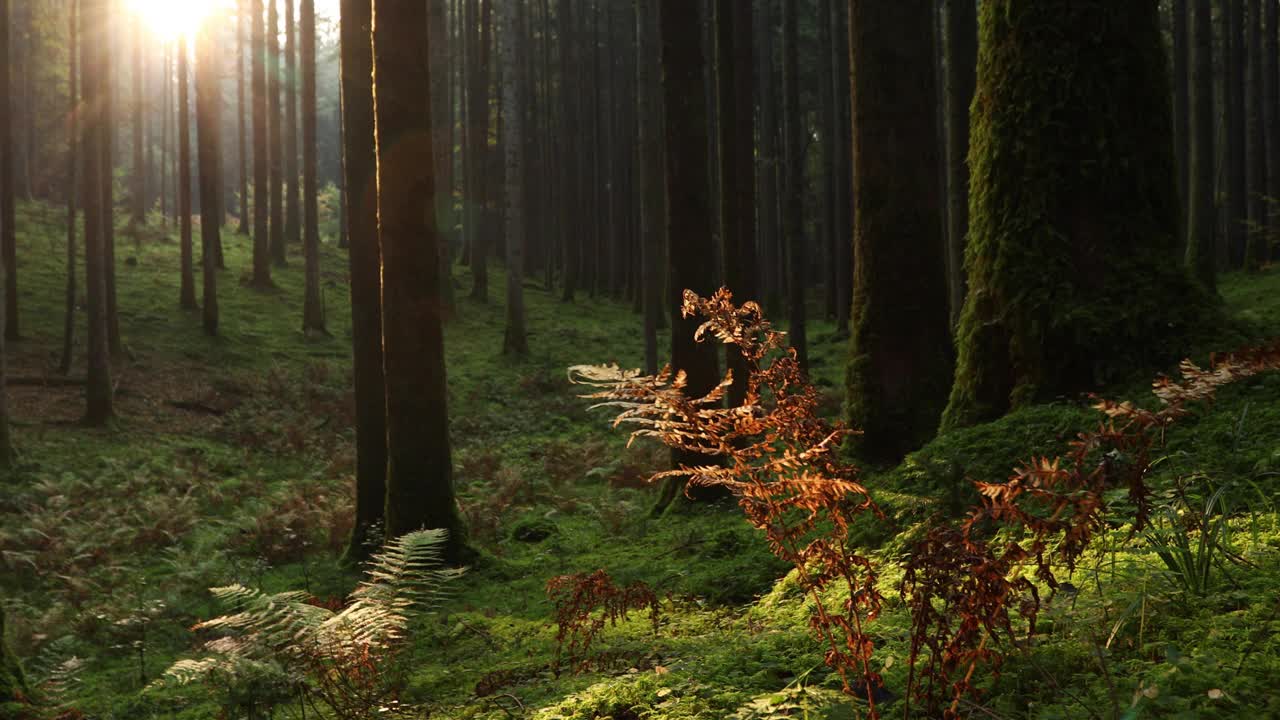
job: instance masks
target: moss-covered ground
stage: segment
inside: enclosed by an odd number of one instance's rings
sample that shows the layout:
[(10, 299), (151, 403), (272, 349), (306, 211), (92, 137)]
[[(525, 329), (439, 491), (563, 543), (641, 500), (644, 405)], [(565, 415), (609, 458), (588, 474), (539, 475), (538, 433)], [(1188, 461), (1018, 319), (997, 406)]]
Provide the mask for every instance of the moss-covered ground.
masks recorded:
[[(6, 602), (9, 639), (43, 694), (49, 716), (70, 708), (102, 719), (257, 717), (238, 686), (149, 687), (172, 661), (193, 654), (198, 642), (188, 627), (219, 612), (205, 588), (237, 582), (267, 590), (304, 589), (321, 598), (346, 595), (359, 577), (335, 562), (350, 524), (353, 456), (345, 256), (326, 239), (323, 261), (330, 338), (301, 334), (301, 261), (274, 272), (279, 290), (259, 292), (240, 282), (249, 262), (248, 238), (226, 235), (227, 270), (219, 275), (222, 335), (203, 337), (198, 317), (178, 310), (177, 246), (170, 231), (118, 239), (121, 323), (128, 354), (115, 363), (120, 419), (103, 431), (82, 428), (82, 388), (48, 384), (61, 345), (63, 224), (59, 209), (27, 204), (19, 209), (22, 340), (9, 348), (13, 417), (21, 465), (0, 482), (0, 596)], [(794, 582), (732, 505), (678, 509), (659, 519), (649, 516), (655, 493), (642, 479), (663, 462), (663, 451), (638, 444), (630, 449), (602, 412), (591, 412), (567, 381), (565, 367), (580, 363), (641, 364), (640, 320), (626, 303), (583, 296), (573, 306), (527, 282), (531, 356), (520, 361), (502, 357), (502, 297), (483, 304), (466, 300), (466, 270), (458, 267), (460, 311), (446, 330), (451, 415), (459, 491), (478, 559), (439, 613), (413, 628), (406, 697), (439, 718), (699, 719), (856, 716), (863, 707), (837, 695)], [(1203, 595), (1185, 591), (1164, 568), (1150, 540), (1130, 536), (1119, 517), (1070, 578), (1077, 591), (1048, 600), (1034, 643), (1011, 649), (999, 679), (979, 678), (989, 692), (962, 715), (999, 718), (1280, 717), (1280, 639), (1280, 374), (1227, 387), (1216, 402), (1170, 432), (1153, 480), (1167, 505), (1229, 482), (1230, 546), (1243, 562), (1223, 561)], [(1055, 451), (1098, 420), (1082, 398), (1062, 398), (991, 423), (941, 437), (896, 468), (871, 468), (865, 479), (891, 519), (856, 529), (883, 569), (886, 612), (871, 626), (887, 685), (887, 714), (901, 714), (909, 618), (896, 595), (895, 559), (906, 539), (932, 514), (959, 511), (972, 499), (964, 478), (1000, 479), (1018, 460)], [(602, 568), (620, 582), (645, 581), (664, 597), (658, 632), (641, 615), (606, 630), (596, 647), (609, 655), (587, 673), (555, 672), (555, 629), (543, 586), (551, 576)], [(1280, 333), (1280, 272), (1223, 277), (1222, 292), (1233, 324), (1191, 351), (1195, 357)], [(810, 330), (815, 381), (829, 396), (824, 408), (838, 415), (845, 342), (828, 323)], [(1143, 387), (1133, 383), (1104, 390), (1140, 399)]]

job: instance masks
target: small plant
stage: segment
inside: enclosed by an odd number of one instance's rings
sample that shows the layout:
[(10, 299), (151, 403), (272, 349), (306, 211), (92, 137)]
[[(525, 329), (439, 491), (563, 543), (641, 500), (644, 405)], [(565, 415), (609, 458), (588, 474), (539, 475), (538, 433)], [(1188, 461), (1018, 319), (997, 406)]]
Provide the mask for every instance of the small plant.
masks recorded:
[(1179, 504), (1164, 507), (1157, 524), (1147, 530), (1145, 536), (1149, 544), (1158, 555), (1168, 571), (1168, 575), (1181, 590), (1189, 595), (1200, 597), (1207, 595), (1217, 583), (1213, 571), (1215, 567), (1225, 572), (1223, 558), (1234, 559), (1227, 544), (1228, 516), (1224, 494), (1231, 486), (1230, 482), (1221, 486), (1208, 497), (1200, 508), (1193, 507), (1190, 500), (1183, 494)]
[(449, 584), (463, 572), (442, 567), (441, 554), (446, 535), (444, 529), (412, 532), (389, 542), (373, 559), (364, 582), (351, 594), (345, 607), (335, 610), (316, 603), (308, 593), (293, 591), (269, 595), (240, 585), (214, 588), (210, 591), (234, 612), (198, 624), (192, 629), (217, 631), (222, 635), (205, 643), (206, 658), (176, 661), (165, 673), (164, 680), (183, 685), (199, 680), (218, 682), (257, 681), (264, 677), (282, 677), (291, 686), (299, 707), (322, 707), (343, 719), (385, 717), (406, 711), (397, 700), (403, 680), (397, 662), (411, 621), (434, 607)]
[(655, 633), (658, 629), (660, 610), (659, 598), (647, 584), (638, 582), (622, 587), (617, 586), (605, 570), (601, 569), (589, 574), (558, 575), (547, 582), (547, 594), (554, 607), (557, 626), (557, 651), (555, 665), (558, 673), (567, 651), (568, 663), (578, 671), (585, 671), (591, 663), (590, 647), (607, 625), (614, 625), (627, 618), (631, 611), (647, 610)]

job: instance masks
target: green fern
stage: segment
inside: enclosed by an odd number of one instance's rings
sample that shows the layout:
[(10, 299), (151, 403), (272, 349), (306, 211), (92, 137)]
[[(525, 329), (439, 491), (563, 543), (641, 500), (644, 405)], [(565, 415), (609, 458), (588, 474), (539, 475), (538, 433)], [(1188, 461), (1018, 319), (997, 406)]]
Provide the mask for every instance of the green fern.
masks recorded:
[[(338, 612), (309, 603), (312, 596), (299, 590), (268, 594), (238, 584), (210, 589), (212, 594), (231, 612), (195, 625), (194, 630), (218, 632), (219, 636), (204, 643), (205, 658), (180, 660), (168, 668), (158, 683), (185, 685), (195, 682), (260, 676), (272, 673), (300, 679), (297, 684), (300, 694), (315, 691), (321, 703), (339, 703), (349, 717), (354, 705), (367, 706), (386, 684), (379, 671), (390, 664), (413, 619), (436, 609), (451, 583), (465, 571), (443, 567), (442, 553), (447, 535), (443, 529), (415, 531), (388, 542), (382, 552), (373, 556), (365, 579)], [(368, 678), (360, 688), (329, 685), (336, 671), (340, 676)]]

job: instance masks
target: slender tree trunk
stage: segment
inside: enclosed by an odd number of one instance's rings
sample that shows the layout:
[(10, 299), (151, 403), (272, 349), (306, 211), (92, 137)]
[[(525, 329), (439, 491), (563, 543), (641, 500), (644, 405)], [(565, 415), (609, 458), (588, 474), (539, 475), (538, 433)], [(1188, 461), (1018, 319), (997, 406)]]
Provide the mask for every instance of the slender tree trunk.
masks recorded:
[(529, 352), (526, 332), (523, 287), (524, 258), (526, 240), (524, 194), (524, 133), (522, 112), (525, 102), (524, 77), (518, 64), (527, 60), (517, 52), (523, 11), (523, 3), (506, 2), (503, 6), (500, 37), (501, 61), (503, 69), (502, 92), (505, 111), (504, 128), (506, 219), (506, 324), (504, 336), (503, 353), (508, 355), (525, 356)]
[(4, 60), (0, 72), (0, 157), (0, 261), (3, 265), (4, 299), (4, 339), (15, 341), (20, 338), (18, 320), (18, 287), (17, 283), (15, 186), (13, 152), (11, 65), (10, 59), (10, 13), (9, 0), (0, 0), (0, 60)]
[(349, 255), (354, 387), (356, 414), (356, 505), (352, 536), (345, 556), (349, 562), (366, 558), (370, 550), (371, 529), (383, 522), (386, 496), (387, 448), (387, 424), (382, 341), (381, 256), (377, 214), (378, 209), (372, 76), (373, 64), (371, 27), (372, 11), (370, 0), (341, 0), (341, 84), (343, 123), (343, 170)]
[(1249, 270), (1257, 270), (1260, 257), (1261, 238), (1266, 225), (1267, 159), (1265, 116), (1265, 86), (1262, 39), (1262, 0), (1248, 0), (1248, 93), (1246, 103), (1247, 125), (1247, 161), (1248, 213), (1249, 227), (1246, 237), (1245, 268)]
[(97, 426), (106, 424), (114, 414), (110, 361), (106, 280), (106, 227), (110, 221), (109, 193), (104, 187), (103, 162), (108, 158), (111, 139), (107, 110), (110, 88), (106, 60), (109, 49), (103, 29), (109, 20), (108, 0), (82, 0), (81, 9), (82, 36), (81, 71), (83, 86), (83, 114), (81, 150), (84, 161), (83, 183), (87, 308), (87, 342), (86, 425)]
[(69, 374), (73, 360), (76, 298), (77, 294), (77, 252), (76, 247), (79, 146), (79, 118), (80, 112), (78, 91), (79, 49), (79, 0), (69, 0), (68, 38), (68, 69), (67, 140), (66, 194), (67, 212), (66, 247), (66, 275), (64, 305), (63, 344), (59, 370), (64, 375)]
[(285, 244), (297, 244), (302, 241), (301, 216), (299, 189), (298, 156), (298, 86), (297, 58), (299, 49), (294, 14), (294, 0), (282, 0), (285, 7), (284, 19), (286, 31), (285, 66), (283, 89), (285, 104), (285, 118), (284, 173), (286, 184), (286, 205), (284, 227)]
[(1263, 212), (1264, 230), (1258, 260), (1265, 263), (1269, 260), (1268, 244), (1275, 236), (1280, 225), (1277, 221), (1277, 209), (1275, 205), (1280, 199), (1280, 0), (1265, 0), (1264, 63), (1264, 115), (1267, 155), (1266, 166), (1267, 181)]
[(1189, 183), (1188, 171), (1189, 163), (1189, 114), (1188, 29), (1187, 0), (1172, 0), (1171, 6), (1172, 48), (1172, 66), (1174, 95), (1173, 112), (1175, 143), (1175, 159), (1177, 163), (1179, 193), (1182, 201), (1180, 218), (1185, 226)]
[(251, 87), (253, 104), (254, 224), (253, 253), (253, 285), (261, 290), (273, 286), (271, 276), (271, 241), (269, 233), (270, 193), (268, 124), (267, 119), (266, 48), (262, 0), (251, 0)]
[[(717, 0), (717, 72), (719, 89), (720, 197), (724, 283), (740, 302), (758, 299), (757, 283), (758, 271), (755, 248), (754, 112), (752, 59), (753, 27), (750, 7), (735, 0)], [(749, 373), (748, 363), (740, 352), (729, 348), (726, 352), (726, 363), (734, 378), (729, 393), (729, 403), (733, 406), (741, 405), (745, 398)]]
[(266, 41), (267, 118), (269, 153), (269, 199), (270, 225), (269, 232), (272, 261), (278, 267), (285, 266), (287, 257), (283, 202), (284, 162), (285, 149), (283, 141), (281, 106), (281, 69), (280, 64), (278, 0), (268, 0), (268, 13)]
[(464, 540), (454, 494), (448, 425), (446, 379), (440, 309), (438, 230), (435, 222), (433, 138), (429, 103), (423, 102), (423, 88), (430, 88), (429, 51), (422, 30), (429, 27), (426, 3), (407, 3), (397, 0), (374, 0), (373, 40), (379, 234), (383, 251), (382, 287), (384, 363), (386, 382), (388, 461), (385, 519), (388, 539), (422, 528), (444, 528), (450, 533), (444, 557), (453, 564), (462, 560)]
[(449, 30), (446, 11), (446, 0), (429, 0), (430, 13), (432, 78), (431, 97), (433, 118), (439, 119), (434, 126), (436, 134), (435, 142), (436, 176), (439, 180), (435, 200), (441, 241), (439, 249), (440, 258), (442, 298), (445, 318), (452, 318), (456, 313), (456, 296), (453, 285), (450, 239), (454, 223), (453, 214), (453, 153), (449, 74)]
[(760, 188), (759, 217), (760, 222), (759, 243), (763, 271), (761, 277), (766, 312), (773, 314), (780, 312), (781, 305), (778, 269), (784, 262), (779, 253), (780, 188), (779, 128), (774, 43), (778, 0), (761, 0), (757, 28), (759, 65), (758, 69), (761, 124), (760, 131), (759, 174), (761, 179)]
[(659, 58), (658, 9), (656, 0), (636, 0), (637, 46), (637, 88), (640, 96), (639, 111), (639, 140), (642, 266), (641, 276), (644, 318), (645, 373), (656, 374), (658, 369), (657, 333), (664, 285), (662, 270), (665, 240), (663, 155), (664, 151), (661, 70)]
[(171, 151), (170, 140), (170, 128), (172, 93), (172, 75), (171, 64), (174, 44), (166, 43), (162, 55), (161, 90), (161, 133), (159, 153), (159, 175), (160, 185), (159, 194), (161, 222), (167, 233), (168, 223), (169, 164), (168, 155)]
[(850, 327), (853, 263), (853, 225), (852, 176), (853, 172), (851, 99), (849, 78), (851, 73), (848, 17), (849, 5), (843, 2), (834, 2), (832, 9), (833, 36), (835, 51), (833, 59), (835, 70), (833, 74), (834, 94), (837, 99), (836, 188), (835, 218), (837, 235), (835, 260), (838, 303), (836, 310), (836, 337), (847, 337)]
[(783, 88), (785, 126), (784, 141), (785, 166), (784, 223), (788, 249), (789, 301), (789, 337), (801, 367), (807, 371), (808, 365), (805, 295), (807, 275), (803, 205), (805, 188), (804, 117), (800, 105), (798, 54), (798, 0), (783, 0)]
[(579, 92), (568, 84), (578, 69), (577, 46), (573, 12), (574, 4), (581, 0), (560, 0), (558, 16), (559, 27), (562, 115), (563, 128), (561, 135), (563, 139), (561, 186), (561, 208), (563, 267), (564, 278), (562, 301), (573, 302), (579, 279), (581, 234), (583, 226), (580, 215), (583, 210), (580, 189), (580, 143), (578, 119)]
[(119, 156), (118, 149), (119, 139), (116, 95), (122, 84), (118, 79), (119, 68), (114, 59), (119, 49), (119, 6), (110, 1), (107, 8), (108, 18), (103, 27), (113, 28), (104, 35), (105, 41), (102, 58), (104, 78), (108, 88), (105, 94), (104, 113), (105, 132), (108, 140), (103, 146), (104, 158), (99, 169), (101, 176), (99, 181), (103, 190), (105, 279), (108, 347), (113, 358), (121, 355), (123, 350), (118, 319), (118, 301), (116, 283), (115, 239), (114, 160)]
[(245, 101), (245, 68), (246, 36), (249, 23), (249, 0), (237, 0), (236, 57), (237, 117), (239, 176), (239, 215), (237, 232), (242, 235), (248, 235), (250, 230), (250, 211), (248, 189), (248, 180), (246, 119), (248, 112)]
[(469, 198), (474, 211), (471, 254), (471, 266), (473, 281), (470, 297), (477, 302), (488, 302), (488, 255), (490, 251), (489, 204), (492, 197), (488, 190), (491, 181), (490, 154), (488, 139), (490, 128), (490, 97), (489, 42), (493, 0), (479, 0), (476, 17), (479, 26), (471, 29), (474, 42), (469, 93), (470, 106), (468, 116), (471, 123), (472, 169), (473, 182)]
[[(1226, 121), (1227, 163), (1228, 167), (1226, 233), (1229, 254), (1237, 264), (1242, 263), (1248, 227), (1247, 172), (1246, 49), (1245, 45), (1244, 0), (1232, 0), (1226, 3), (1227, 24), (1225, 69), (1227, 74)], [(1212, 52), (1213, 34), (1211, 24), (1212, 12), (1209, 0), (1190, 0), (1192, 16), (1192, 102), (1196, 104), (1196, 84), (1203, 80), (1205, 100), (1209, 108), (1207, 136), (1212, 142)], [(1195, 164), (1197, 133), (1194, 116), (1201, 110), (1193, 105), (1191, 151), (1190, 186), (1194, 188), (1197, 183)], [(1199, 43), (1210, 73), (1201, 79), (1196, 53)], [(1211, 259), (1214, 255), (1212, 233), (1203, 235), (1204, 250)], [(1199, 220), (1188, 215), (1188, 232), (1202, 233)], [(1195, 36), (1195, 24), (1204, 12), (1205, 16), (1203, 36)], [(1192, 210), (1202, 201), (1193, 189), (1190, 204)], [(1213, 153), (1210, 149), (1203, 159), (1212, 167)], [(1206, 227), (1212, 229), (1214, 225), (1211, 217)], [(1213, 194), (1210, 188), (1208, 196), (1212, 204)], [(1200, 169), (1209, 173), (1212, 179), (1212, 170)]]
[(221, 184), (219, 107), (221, 102), (221, 88), (218, 67), (219, 55), (216, 40), (216, 30), (206, 25), (196, 36), (196, 70), (197, 161), (199, 168), (199, 188), (201, 204), (202, 302), (202, 326), (206, 335), (217, 336), (219, 317), (217, 295), (217, 248), (220, 241), (220, 234), (218, 189)]
[(132, 101), (131, 106), (132, 156), (130, 205), (131, 211), (131, 226), (140, 226), (145, 224), (145, 207), (146, 181), (144, 155), (144, 96), (143, 53), (142, 49), (144, 28), (141, 23), (134, 23), (131, 34), (132, 38)]
[(187, 39), (183, 37), (178, 40), (178, 110), (179, 158), (178, 201), (180, 220), (181, 268), (180, 297), (180, 308), (192, 310), (198, 308), (194, 286), (191, 169), (190, 127), (191, 121), (189, 91), (189, 53)]
[(300, 0), (300, 40), (302, 76), (303, 193), (305, 281), (303, 331), (327, 334), (321, 294), (320, 271), (320, 242), (318, 224), (317, 149), (316, 31), (316, 24), (314, 0)]
[(1193, 7), (1191, 26), (1191, 55), (1193, 78), (1191, 89), (1191, 108), (1190, 202), (1186, 248), (1186, 263), (1194, 276), (1209, 289), (1216, 288), (1215, 256), (1213, 246), (1214, 222), (1214, 163), (1211, 8), (1209, 0), (1191, 0)]

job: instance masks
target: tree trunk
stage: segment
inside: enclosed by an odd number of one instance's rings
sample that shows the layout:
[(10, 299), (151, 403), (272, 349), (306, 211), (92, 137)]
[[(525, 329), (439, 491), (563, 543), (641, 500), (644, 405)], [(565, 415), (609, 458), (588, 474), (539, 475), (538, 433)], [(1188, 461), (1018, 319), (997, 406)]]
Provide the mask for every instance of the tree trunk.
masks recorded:
[(269, 234), (269, 179), (268, 162), (269, 158), (265, 54), (266, 50), (265, 31), (263, 23), (263, 0), (251, 0), (251, 89), (253, 105), (254, 223), (252, 285), (260, 289), (272, 287), (270, 260), (271, 241)]
[(639, 95), (639, 142), (642, 266), (641, 272), (645, 369), (647, 374), (656, 374), (658, 370), (657, 331), (664, 287), (662, 265), (665, 230), (663, 186), (662, 86), (660, 75), (657, 0), (636, 0), (637, 46), (637, 88)]
[(1245, 270), (1257, 270), (1261, 257), (1262, 237), (1266, 224), (1266, 203), (1267, 181), (1266, 163), (1267, 155), (1265, 117), (1265, 81), (1263, 72), (1262, 21), (1262, 0), (1248, 0), (1248, 92), (1246, 100), (1247, 130), (1247, 169), (1248, 216), (1249, 226), (1246, 236)]
[(79, 0), (71, 0), (69, 4), (68, 39), (67, 163), (66, 170), (66, 191), (67, 217), (66, 240), (66, 274), (64, 308), (63, 347), (58, 371), (64, 375), (69, 374), (73, 360), (76, 300), (77, 296), (77, 253), (76, 246), (79, 146), (79, 117), (80, 112), (78, 91), (79, 49)]
[(246, 33), (248, 25), (248, 12), (246, 8), (250, 0), (237, 0), (236, 54), (237, 120), (239, 176), (239, 212), (237, 232), (242, 235), (249, 235), (250, 221), (250, 214), (248, 190), (248, 178), (246, 124), (247, 110), (245, 100), (245, 55)]
[(1172, 46), (1172, 82), (1174, 91), (1173, 114), (1175, 153), (1178, 186), (1181, 200), (1180, 219), (1185, 223), (1187, 208), (1189, 181), (1188, 173), (1190, 140), (1189, 129), (1189, 112), (1188, 31), (1187, 0), (1172, 0), (1171, 8)]
[(356, 509), (352, 535), (345, 557), (350, 563), (366, 558), (370, 550), (370, 529), (383, 522), (386, 497), (387, 425), (382, 342), (381, 255), (377, 214), (378, 208), (372, 84), (373, 65), (371, 28), (372, 16), (370, 0), (341, 0), (341, 84), (343, 123), (343, 182), (348, 236), (356, 429)]
[[(688, 289), (706, 298), (716, 290), (709, 268), (714, 267), (718, 257), (711, 229), (713, 211), (708, 180), (709, 143), (704, 72), (706, 66), (698, 3), (682, 0), (659, 0), (663, 95), (666, 141), (666, 196), (668, 200), (667, 230), (670, 286), (669, 307), (672, 311), (671, 334), (671, 366), (687, 375), (686, 395), (696, 398), (708, 393), (720, 382), (716, 345), (696, 342), (693, 336), (702, 319), (682, 317), (682, 293)], [(676, 468), (706, 464), (712, 459), (704, 455), (673, 450), (672, 463)], [(673, 501), (682, 484), (668, 483), (656, 509), (658, 513)], [(711, 495), (700, 491), (696, 496)]]
[(759, 205), (759, 241), (763, 272), (761, 276), (765, 310), (770, 314), (777, 314), (781, 309), (780, 285), (777, 281), (780, 266), (786, 265), (779, 252), (780, 218), (779, 128), (774, 45), (777, 0), (760, 0), (759, 21), (755, 23), (759, 35), (758, 44), (759, 65), (758, 69), (761, 124), (760, 131), (759, 174), (761, 179)]
[(524, 126), (522, 112), (525, 105), (525, 89), (520, 63), (527, 61), (518, 51), (522, 29), (523, 3), (505, 2), (503, 6), (500, 34), (503, 106), (505, 110), (503, 142), (505, 155), (506, 243), (506, 323), (502, 353), (524, 357), (528, 352), (523, 290), (524, 257), (526, 241), (524, 191)]
[(804, 225), (805, 157), (803, 137), (805, 132), (805, 121), (800, 105), (798, 53), (798, 0), (783, 0), (783, 75), (785, 182), (783, 202), (784, 228), (788, 253), (789, 297), (789, 339), (802, 369), (808, 370), (805, 294), (807, 287), (807, 266)]
[(285, 242), (283, 195), (284, 173), (284, 157), (286, 150), (283, 143), (283, 135), (281, 107), (281, 76), (279, 38), (279, 18), (277, 0), (268, 0), (268, 14), (266, 40), (267, 119), (269, 151), (269, 191), (270, 225), (269, 232), (272, 261), (278, 268), (286, 265), (287, 252)]
[[(980, 14), (980, 53), (971, 156), (972, 197), (967, 265), (970, 287), (957, 336), (959, 362), (944, 425), (954, 428), (997, 416), (1011, 408), (1093, 387), (1136, 368), (1179, 357), (1189, 330), (1202, 318), (1208, 300), (1176, 265), (1177, 205), (1167, 69), (1156, 2), (1118, 3), (1107, 0), (1028, 5), (1017, 0), (984, 0)], [(1086, 83), (1044, 83), (1050, 71), (1091, 80)], [(1210, 71), (1205, 54), (1200, 56), (1203, 73)], [(1207, 33), (1207, 23), (1200, 21), (1196, 33)], [(1199, 93), (1196, 102), (1208, 103), (1207, 94)]]
[(433, 137), (429, 103), (422, 101), (423, 88), (430, 88), (429, 50), (422, 31), (429, 27), (426, 3), (407, 3), (396, 0), (374, 0), (373, 37), (379, 235), (383, 253), (382, 281), (383, 339), (386, 391), (388, 456), (385, 519), (388, 539), (421, 528), (445, 528), (450, 534), (444, 557), (453, 564), (463, 557), (464, 539), (454, 494), (449, 437), (438, 262), (439, 231), (435, 222)]
[[(1191, 86), (1189, 211), (1188, 215), (1186, 245), (1186, 264), (1194, 277), (1211, 290), (1216, 287), (1214, 241), (1215, 210), (1214, 203), (1214, 163), (1213, 112), (1211, 8), (1209, 0), (1190, 0), (1193, 8), (1191, 23), (1191, 56), (1193, 79)], [(1234, 214), (1228, 216), (1229, 227), (1236, 227), (1240, 225)], [(1231, 199), (1234, 211), (1236, 197), (1233, 186)], [(1228, 127), (1228, 137), (1232, 129)]]
[(189, 310), (198, 308), (194, 286), (191, 168), (190, 128), (191, 122), (189, 88), (189, 55), (187, 39), (184, 35), (178, 41), (178, 131), (179, 159), (178, 200), (180, 223), (181, 266), (180, 307)]
[(320, 242), (318, 224), (317, 152), (316, 27), (314, 0), (300, 0), (300, 41), (302, 73), (302, 92), (303, 180), (305, 289), (304, 296), (303, 331), (327, 334), (321, 294), (320, 261)]
[(1263, 209), (1263, 228), (1258, 229), (1263, 233), (1258, 251), (1258, 262), (1264, 263), (1270, 260), (1268, 246), (1280, 228), (1275, 203), (1280, 200), (1280, 0), (1265, 0), (1264, 63), (1264, 117), (1267, 155), (1266, 164), (1267, 186)]
[(197, 161), (199, 169), (199, 187), (201, 207), (202, 297), (202, 326), (206, 335), (217, 336), (219, 317), (216, 286), (218, 257), (217, 249), (220, 242), (219, 204), (218, 195), (222, 179), (220, 171), (220, 133), (219, 108), (221, 101), (221, 89), (218, 65), (220, 57), (216, 43), (216, 30), (206, 25), (197, 35), (196, 70)]
[(135, 228), (144, 225), (146, 220), (146, 167), (144, 159), (144, 111), (143, 36), (144, 28), (142, 23), (134, 23), (132, 30), (132, 101), (131, 106), (132, 156), (130, 206), (131, 210), (131, 225)]
[(285, 144), (284, 173), (286, 185), (284, 233), (286, 245), (300, 243), (302, 239), (299, 187), (298, 158), (298, 74), (297, 67), (298, 45), (294, 14), (294, 0), (283, 0), (285, 7), (286, 44), (285, 49), (285, 68), (283, 90), (285, 101)]
[(953, 327), (958, 323), (966, 289), (963, 263), (965, 239), (968, 229), (969, 175), (967, 161), (969, 146), (969, 113), (976, 80), (977, 46), (977, 12), (975, 0), (944, 0), (945, 31), (943, 35), (946, 75), (944, 102), (946, 145), (947, 201), (946, 205), (947, 231), (947, 270), (949, 294), (950, 322)]
[(935, 17), (928, 3), (856, 3), (851, 6), (852, 77), (855, 228), (852, 333), (848, 371), (847, 402), (851, 424), (865, 433), (856, 441), (863, 456), (879, 461), (895, 461), (933, 437), (952, 377), (945, 266), (941, 233), (944, 208), (937, 179), (941, 151), (935, 126), (936, 80), (934, 34), (926, 31)]
[(837, 100), (835, 184), (835, 207), (836, 237), (835, 252), (837, 294), (836, 321), (836, 338), (848, 337), (852, 297), (853, 249), (852, 157), (852, 120), (850, 84), (849, 80), (851, 71), (849, 38), (848, 3), (834, 2), (832, 9), (833, 38), (834, 50), (833, 93)]
[[(1232, 0), (1226, 3), (1227, 25), (1227, 48), (1225, 66), (1227, 77), (1226, 108), (1227, 178), (1227, 200), (1226, 235), (1229, 255), (1237, 266), (1243, 263), (1248, 225), (1246, 134), (1246, 56), (1244, 22), (1244, 0)], [(1212, 8), (1209, 0), (1190, 0), (1192, 13), (1191, 24), (1192, 99), (1190, 181), (1191, 193), (1190, 206), (1193, 210), (1204, 201), (1196, 192), (1207, 192), (1211, 208), (1213, 203), (1213, 190), (1195, 190), (1198, 181), (1197, 172), (1204, 172), (1211, 181), (1213, 176), (1212, 83)], [(1213, 220), (1188, 216), (1188, 231), (1202, 235), (1206, 257), (1213, 258)], [(1210, 167), (1197, 170), (1195, 157), (1201, 132), (1205, 132), (1210, 144), (1205, 146), (1203, 160)], [(1202, 111), (1196, 104), (1206, 102), (1210, 112), (1205, 117), (1206, 129), (1197, 130), (1195, 116)], [(1202, 34), (1196, 35), (1197, 21), (1204, 26)], [(1207, 69), (1202, 78), (1200, 64), (1203, 60)], [(1197, 274), (1213, 269), (1207, 263)], [(1199, 89), (1205, 100), (1198, 100), (1196, 94)]]
[(453, 151), (449, 72), (450, 47), (446, 0), (429, 0), (431, 39), (430, 37), (432, 85), (430, 90), (433, 116), (437, 121), (434, 126), (436, 133), (435, 143), (436, 175), (438, 182), (436, 192), (436, 215), (440, 233), (440, 260), (442, 297), (445, 319), (451, 318), (456, 314), (457, 306), (453, 283), (450, 239), (454, 224), (453, 205)]
[[(752, 59), (753, 27), (750, 7), (735, 0), (717, 0), (717, 73), (720, 105), (719, 122), (722, 247), (724, 283), (740, 302), (758, 299), (755, 236), (754, 116)], [(729, 347), (726, 351), (726, 365), (734, 376), (728, 399), (732, 406), (740, 406), (745, 398), (749, 373), (748, 363), (741, 353)]]
[(580, 215), (583, 211), (583, 199), (580, 194), (581, 170), (579, 145), (581, 141), (578, 117), (579, 94), (576, 87), (570, 87), (570, 80), (579, 69), (573, 10), (573, 4), (581, 0), (560, 0), (558, 17), (559, 25), (562, 115), (562, 140), (561, 206), (563, 270), (562, 301), (572, 302), (578, 285), (583, 225)]
[(11, 341), (19, 340), (18, 311), (18, 288), (17, 283), (15, 186), (12, 118), (13, 112), (10, 53), (10, 13), (9, 0), (0, 0), (0, 60), (4, 61), (0, 71), (0, 262), (3, 266), (4, 300), (4, 338)]
[(101, 29), (106, 27), (109, 19), (108, 0), (82, 0), (81, 9), (82, 44), (81, 75), (83, 85), (82, 120), (83, 191), (87, 308), (87, 340), (86, 425), (103, 426), (114, 416), (110, 360), (106, 279), (106, 227), (110, 222), (109, 194), (104, 186), (103, 162), (108, 158), (111, 139), (107, 110), (110, 88), (106, 71), (107, 39)]

